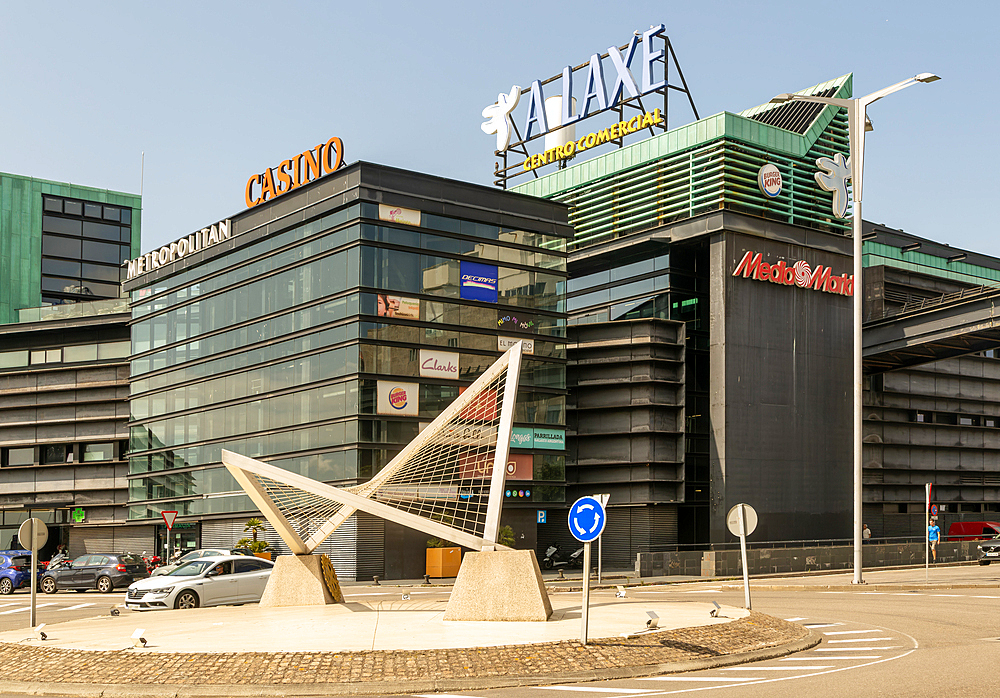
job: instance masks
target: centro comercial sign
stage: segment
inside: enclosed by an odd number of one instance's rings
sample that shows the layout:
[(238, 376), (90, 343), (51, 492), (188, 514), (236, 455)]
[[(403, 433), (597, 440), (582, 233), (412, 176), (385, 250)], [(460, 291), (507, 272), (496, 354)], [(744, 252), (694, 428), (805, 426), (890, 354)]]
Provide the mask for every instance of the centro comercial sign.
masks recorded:
[(846, 296), (853, 296), (854, 276), (845, 274), (833, 275), (832, 268), (821, 265), (812, 266), (804, 260), (799, 260), (790, 265), (783, 260), (773, 263), (764, 262), (761, 253), (747, 251), (731, 275), (756, 280)]

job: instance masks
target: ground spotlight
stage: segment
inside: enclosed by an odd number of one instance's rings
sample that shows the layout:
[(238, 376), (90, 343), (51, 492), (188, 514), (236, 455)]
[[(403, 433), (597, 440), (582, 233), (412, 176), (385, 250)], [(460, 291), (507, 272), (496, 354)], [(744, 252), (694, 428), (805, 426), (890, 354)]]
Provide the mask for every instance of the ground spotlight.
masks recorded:
[(131, 636), (133, 642), (133, 646), (137, 648), (141, 647), (145, 647), (147, 644), (147, 640), (143, 636), (145, 629), (136, 629)]
[(652, 611), (646, 611), (647, 616), (649, 616), (649, 620), (647, 620), (646, 625), (647, 629), (652, 630), (657, 628), (659, 619), (658, 615)]

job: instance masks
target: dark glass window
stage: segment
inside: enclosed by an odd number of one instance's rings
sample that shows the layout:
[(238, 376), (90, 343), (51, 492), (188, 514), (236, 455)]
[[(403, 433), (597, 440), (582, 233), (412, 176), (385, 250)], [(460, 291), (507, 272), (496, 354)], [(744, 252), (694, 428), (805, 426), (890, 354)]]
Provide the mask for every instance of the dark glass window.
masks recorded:
[(120, 221), (120, 216), (121, 210), (118, 208), (109, 206), (105, 206), (103, 210), (103, 216), (104, 220), (115, 221)]
[(122, 224), (129, 225), (131, 224), (131, 209), (127, 208), (121, 210), (120, 221)]
[(44, 205), (44, 210), (47, 212), (55, 212), (62, 213), (62, 200), (48, 197), (43, 197)]
[(52, 464), (72, 462), (72, 449), (64, 445), (46, 445), (42, 447), (42, 455), (41, 462), (44, 464)]
[(64, 211), (67, 215), (78, 216), (83, 216), (83, 202), (66, 200), (64, 203)]
[[(96, 264), (84, 264), (82, 276), (88, 279), (117, 283), (121, 281), (121, 268), (117, 266), (108, 266)], [(78, 270), (80, 265), (77, 265)]]
[(98, 261), (116, 264), (121, 262), (120, 249), (118, 245), (91, 241), (83, 241), (83, 259), (89, 261)]
[(102, 208), (100, 204), (84, 203), (84, 216), (91, 218), (102, 218)]
[(28, 447), (26, 448), (12, 448), (8, 449), (7, 465), (13, 466), (26, 465), (32, 465), (34, 462), (34, 448)]
[(53, 216), (43, 216), (42, 227), (43, 232), (57, 233), (77, 236), (81, 235), (82, 224), (81, 221)]
[(81, 264), (78, 262), (56, 259), (47, 259), (42, 259), (42, 270), (43, 274), (50, 274), (62, 276), (66, 276), (79, 277), (81, 272)]
[(96, 238), (118, 242), (120, 239), (120, 230), (118, 225), (112, 225), (87, 221), (83, 223), (83, 236), (88, 237)]
[(43, 236), (43, 242), (42, 249), (43, 255), (66, 257), (78, 259), (81, 257), (81, 240), (62, 237), (52, 236)]
[(56, 277), (42, 276), (42, 291), (57, 292), (72, 294), (80, 294), (91, 295), (82, 289), (80, 279), (75, 279)]

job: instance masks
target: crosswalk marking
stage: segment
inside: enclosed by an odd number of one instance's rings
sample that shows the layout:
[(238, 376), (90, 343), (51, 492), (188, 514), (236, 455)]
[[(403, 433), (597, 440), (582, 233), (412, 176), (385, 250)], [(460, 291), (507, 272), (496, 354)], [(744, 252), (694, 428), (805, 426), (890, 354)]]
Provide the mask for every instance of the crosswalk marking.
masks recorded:
[(76, 610), (81, 608), (88, 607), (95, 605), (94, 603), (83, 603), (63, 608), (57, 610), (65, 611)]
[(884, 631), (877, 629), (870, 629), (868, 630), (861, 630), (839, 631), (835, 631), (825, 632), (824, 635), (830, 636), (839, 635), (856, 634), (879, 633)]
[(417, 698), (476, 698), (473, 696), (464, 695), (456, 694), (452, 694), (437, 693), (433, 694), (410, 694)]
[(834, 668), (833, 665), (793, 666), (762, 666), (742, 665), (737, 667), (726, 667), (719, 669), (723, 671), (789, 671), (812, 670), (817, 670)]
[(794, 618), (789, 618), (783, 619), (789, 622), (792, 622), (799, 621), (807, 619), (803, 617), (792, 617)]
[(874, 638), (859, 638), (845, 639), (827, 640), (828, 644), (841, 643), (853, 643), (883, 641), (892, 641), (894, 638), (886, 637), (876, 637)]
[(536, 686), (535, 688), (542, 690), (552, 690), (601, 693), (632, 694), (646, 694), (652, 692), (652, 689), (637, 689), (619, 688), (599, 687), (587, 685), (588, 686)]
[(812, 629), (841, 626), (844, 623), (837, 622), (835, 623), (816, 623), (804, 624), (804, 628), (805, 627)]
[(971, 596), (971, 598), (976, 598), (995, 599), (1000, 598), (1000, 596), (975, 595), (977, 596)]
[[(30, 605), (22, 607), (0, 612), (0, 615), (12, 614), (13, 613), (28, 611), (30, 610)], [(54, 603), (44, 603), (40, 604), (36, 604), (36, 609), (39, 608), (55, 605)]]

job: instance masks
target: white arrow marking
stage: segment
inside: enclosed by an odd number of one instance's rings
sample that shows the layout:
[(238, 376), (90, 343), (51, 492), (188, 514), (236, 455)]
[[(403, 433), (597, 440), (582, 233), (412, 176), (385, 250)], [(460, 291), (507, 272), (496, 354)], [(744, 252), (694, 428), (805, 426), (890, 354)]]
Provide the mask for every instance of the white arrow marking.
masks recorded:
[(592, 533), (598, 528), (601, 522), (601, 518), (599, 513), (595, 513), (595, 521), (589, 532)]

